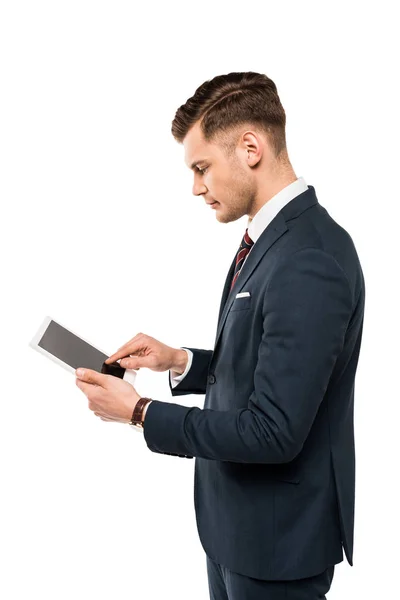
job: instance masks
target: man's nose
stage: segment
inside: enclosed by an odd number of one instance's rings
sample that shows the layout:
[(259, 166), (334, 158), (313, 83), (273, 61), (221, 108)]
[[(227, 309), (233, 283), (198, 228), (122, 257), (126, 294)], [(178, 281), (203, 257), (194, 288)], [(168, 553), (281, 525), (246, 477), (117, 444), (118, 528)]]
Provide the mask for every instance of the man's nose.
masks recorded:
[(207, 189), (202, 183), (196, 183), (196, 181), (193, 185), (192, 191), (193, 195), (198, 196), (203, 195), (206, 193)]

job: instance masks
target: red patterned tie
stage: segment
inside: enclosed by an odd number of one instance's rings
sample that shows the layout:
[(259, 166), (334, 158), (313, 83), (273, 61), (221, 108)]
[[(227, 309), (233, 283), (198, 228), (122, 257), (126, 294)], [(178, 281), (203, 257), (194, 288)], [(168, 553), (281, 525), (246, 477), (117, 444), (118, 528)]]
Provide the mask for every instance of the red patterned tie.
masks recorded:
[(243, 265), (245, 259), (251, 248), (254, 243), (251, 239), (248, 234), (248, 229), (247, 227), (239, 248), (236, 258), (236, 262), (235, 266), (234, 273), (230, 289), (232, 289), (235, 283), (241, 269)]

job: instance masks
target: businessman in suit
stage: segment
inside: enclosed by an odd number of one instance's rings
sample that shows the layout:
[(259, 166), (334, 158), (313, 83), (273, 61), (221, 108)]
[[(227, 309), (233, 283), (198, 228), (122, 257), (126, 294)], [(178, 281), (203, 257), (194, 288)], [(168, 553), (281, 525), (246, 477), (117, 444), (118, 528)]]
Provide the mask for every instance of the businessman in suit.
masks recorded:
[[(173, 125), (173, 136), (184, 145), (186, 165), (194, 170), (193, 194), (203, 197), (222, 224), (248, 216), (244, 237), (231, 264), (222, 293), (214, 349), (184, 347), (174, 349), (140, 332), (105, 362), (122, 359), (120, 365), (135, 369), (147, 367), (159, 372), (168, 370), (171, 395), (205, 394), (204, 409), (148, 399), (141, 414), (144, 438), (150, 451), (183, 458), (195, 458), (195, 505), (198, 533), (206, 555), (210, 600), (312, 600), (325, 597), (331, 586), (335, 565), (343, 561), (343, 547), (349, 564), (353, 566), (353, 541), (355, 489), (354, 406), (355, 377), (362, 335), (365, 294), (364, 277), (353, 240), (318, 201), (314, 187), (295, 175), (287, 154), (284, 135), (285, 115), (273, 82), (264, 75), (250, 72), (224, 74), (204, 83), (177, 112)], [(90, 407), (101, 419), (128, 422), (141, 397), (129, 383), (88, 370), (76, 383), (91, 399)], [(102, 392), (101, 398), (95, 394), (93, 385)]]

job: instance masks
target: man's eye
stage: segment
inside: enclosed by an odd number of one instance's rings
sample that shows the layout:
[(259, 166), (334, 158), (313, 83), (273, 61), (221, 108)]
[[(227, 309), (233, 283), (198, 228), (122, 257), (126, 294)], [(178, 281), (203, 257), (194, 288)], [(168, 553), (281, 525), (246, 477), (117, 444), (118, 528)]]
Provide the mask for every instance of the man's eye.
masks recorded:
[(198, 168), (198, 170), (202, 175), (207, 171), (208, 167), (206, 167), (202, 169)]

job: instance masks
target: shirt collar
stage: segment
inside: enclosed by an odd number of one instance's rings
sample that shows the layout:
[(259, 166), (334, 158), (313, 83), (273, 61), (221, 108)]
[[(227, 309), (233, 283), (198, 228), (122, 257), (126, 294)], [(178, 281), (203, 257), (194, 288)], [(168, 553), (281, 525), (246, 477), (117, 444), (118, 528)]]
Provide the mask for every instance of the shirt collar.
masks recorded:
[(251, 239), (255, 243), (269, 223), (271, 222), (276, 215), (286, 204), (305, 191), (307, 191), (308, 187), (303, 177), (299, 177), (297, 180), (286, 186), (265, 203), (254, 216), (252, 220), (248, 219), (248, 234)]

